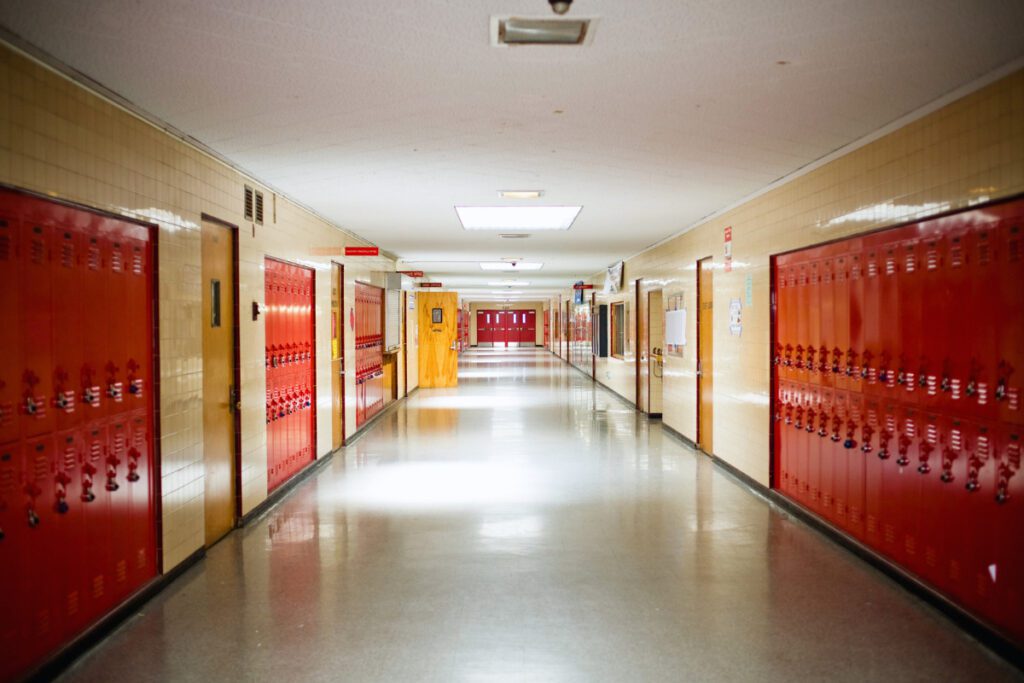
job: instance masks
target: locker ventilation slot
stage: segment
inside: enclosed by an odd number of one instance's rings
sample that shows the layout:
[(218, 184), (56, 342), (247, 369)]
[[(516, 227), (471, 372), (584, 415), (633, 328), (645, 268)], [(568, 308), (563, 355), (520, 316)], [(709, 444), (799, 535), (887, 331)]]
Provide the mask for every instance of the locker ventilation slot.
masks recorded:
[(40, 266), (44, 261), (45, 253), (45, 246), (43, 240), (38, 237), (33, 237), (31, 240), (30, 254), (32, 263)]
[(245, 186), (244, 191), (244, 219), (252, 222), (254, 214), (254, 191), (250, 186)]
[(45, 455), (38, 455), (34, 457), (33, 466), (33, 475), (36, 480), (41, 480), (46, 478), (49, 471), (49, 463)]
[(71, 239), (70, 233), (65, 233), (61, 248), (61, 263), (63, 267), (69, 268), (74, 265), (74, 245)]
[(89, 246), (88, 257), (88, 267), (90, 270), (97, 271), (100, 267), (100, 250), (98, 245), (94, 242)]

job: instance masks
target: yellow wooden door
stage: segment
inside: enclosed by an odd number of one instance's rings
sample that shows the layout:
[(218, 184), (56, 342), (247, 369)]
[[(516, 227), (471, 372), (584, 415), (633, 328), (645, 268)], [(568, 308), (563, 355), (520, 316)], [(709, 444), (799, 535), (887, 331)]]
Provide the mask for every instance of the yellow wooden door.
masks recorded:
[(458, 358), (457, 345), (457, 294), (453, 292), (418, 292), (417, 297), (417, 304), (419, 335), (418, 369), (420, 386), (425, 388), (434, 387), (456, 387), (458, 382), (457, 373)]
[(698, 401), (698, 445), (705, 453), (713, 454), (712, 426), (713, 422), (713, 272), (710, 258), (698, 262)]
[(235, 524), (236, 501), (235, 476), (235, 418), (236, 402), (234, 382), (235, 342), (234, 261), (231, 229), (209, 221), (202, 221), (202, 268), (203, 418), (204, 435), (205, 543), (210, 546), (231, 530)]

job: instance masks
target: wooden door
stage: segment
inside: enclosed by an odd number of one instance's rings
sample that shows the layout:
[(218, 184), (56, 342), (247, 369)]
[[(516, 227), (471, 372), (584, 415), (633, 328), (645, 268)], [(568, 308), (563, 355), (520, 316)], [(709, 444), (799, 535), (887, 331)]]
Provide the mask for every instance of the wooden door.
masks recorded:
[(344, 291), (344, 265), (332, 262), (331, 279), (331, 373), (332, 399), (332, 448), (337, 449), (343, 444), (345, 436), (344, 427), (344, 321), (343, 311)]
[(698, 261), (698, 316), (697, 325), (698, 347), (697, 351), (698, 361), (697, 405), (698, 413), (698, 425), (697, 440), (699, 448), (708, 454), (713, 454), (712, 428), (713, 424), (713, 271), (711, 267), (711, 257)]
[(647, 365), (648, 351), (647, 310), (647, 297), (643, 296), (642, 279), (637, 279), (634, 284), (635, 310), (635, 336), (636, 342), (634, 354), (634, 366), (636, 385), (636, 392), (635, 401), (638, 409), (645, 413), (649, 412), (648, 399), (648, 369)]
[(648, 412), (652, 415), (662, 415), (663, 385), (663, 378), (664, 314), (662, 289), (648, 292), (647, 310), (648, 330)]
[(456, 318), (458, 309), (457, 294), (453, 292), (419, 292), (417, 298), (419, 329), (419, 383), (421, 387), (457, 387), (457, 372), (458, 364)]
[(201, 227), (202, 291), (203, 398), (205, 518), (205, 545), (212, 545), (234, 527), (236, 508), (235, 441), (237, 403), (235, 381), (235, 330), (236, 326), (233, 229), (204, 220)]

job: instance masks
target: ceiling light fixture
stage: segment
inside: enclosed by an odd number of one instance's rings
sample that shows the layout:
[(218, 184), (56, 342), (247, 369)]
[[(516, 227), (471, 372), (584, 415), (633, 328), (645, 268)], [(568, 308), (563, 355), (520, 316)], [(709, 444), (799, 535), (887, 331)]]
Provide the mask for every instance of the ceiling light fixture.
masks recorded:
[(551, 45), (565, 45), (569, 46), (585, 44), (590, 35), (591, 19), (546, 19), (515, 17), (501, 18), (492, 16), (492, 44), (500, 46)]
[(544, 195), (543, 190), (504, 190), (498, 192), (499, 196), (506, 199), (536, 199)]
[(583, 206), (512, 206), (456, 206), (455, 209), (464, 230), (568, 230), (573, 224)]
[(505, 233), (499, 234), (499, 237), (505, 239), (524, 239), (530, 237), (529, 233), (522, 232), (524, 233)]
[(502, 280), (504, 281), (490, 282), (489, 281), (488, 286), (497, 287), (505, 286), (510, 287), (522, 287), (529, 286), (530, 282), (523, 281), (517, 280)]
[(515, 271), (538, 270), (543, 267), (543, 263), (535, 262), (509, 261), (501, 261), (497, 262), (480, 262), (481, 269), (487, 271)]

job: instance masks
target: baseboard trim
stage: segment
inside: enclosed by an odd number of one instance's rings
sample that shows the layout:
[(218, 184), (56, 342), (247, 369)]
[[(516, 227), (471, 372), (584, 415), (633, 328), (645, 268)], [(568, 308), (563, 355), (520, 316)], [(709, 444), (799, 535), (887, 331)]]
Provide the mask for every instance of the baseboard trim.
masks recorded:
[(206, 554), (206, 548), (199, 548), (170, 570), (155, 577), (123, 602), (58, 650), (38, 667), (26, 675), (23, 680), (33, 682), (51, 681), (74, 664), (82, 656), (99, 644), (186, 571), (199, 562)]
[(270, 494), (252, 509), (237, 520), (236, 528), (243, 528), (260, 519), (292, 492), (296, 487), (307, 480), (315, 473), (327, 465), (337, 451), (336, 450), (328, 453), (308, 464)]
[(700, 450), (692, 440), (671, 427), (662, 423), (662, 429), (699, 453), (711, 459), (714, 465), (753, 494), (824, 536), (883, 574), (936, 610), (980, 644), (1019, 669), (1024, 670), (1024, 650), (1009, 637), (991, 625), (984, 622), (967, 612), (905, 570), (891, 562), (855, 538), (843, 532), (779, 491), (759, 482), (729, 463), (716, 456), (707, 454)]
[(420, 387), (418, 386), (404, 397), (393, 401), (380, 412), (360, 427), (349, 437), (344, 440), (342, 448), (346, 448), (351, 446), (361, 438), (379, 422), (384, 417), (389, 414), (410, 396), (418, 391)]
[(903, 588), (933, 608), (982, 645), (1018, 669), (1024, 671), (1024, 649), (997, 628), (979, 619), (954, 603), (916, 577), (853, 537), (840, 530), (777, 490), (763, 487), (770, 503), (780, 508), (828, 539), (842, 547), (895, 582)]

